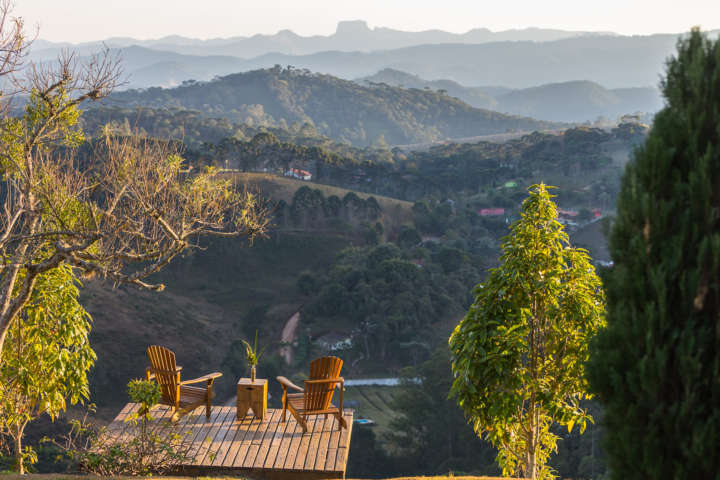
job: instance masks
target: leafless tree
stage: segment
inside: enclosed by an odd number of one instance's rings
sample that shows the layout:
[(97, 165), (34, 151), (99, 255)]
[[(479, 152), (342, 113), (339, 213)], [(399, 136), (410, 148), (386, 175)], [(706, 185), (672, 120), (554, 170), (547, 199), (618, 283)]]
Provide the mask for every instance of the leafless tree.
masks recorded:
[[(62, 55), (55, 65), (29, 65), (24, 70), (24, 80), (18, 82), (25, 102), (24, 111), (13, 116), (6, 113), (0, 118), (0, 169), (2, 176), (0, 187), (0, 351), (12, 321), (30, 298), (38, 276), (65, 262), (85, 273), (144, 288), (161, 290), (164, 286), (148, 282), (147, 277), (166, 265), (183, 250), (196, 247), (201, 235), (256, 237), (265, 233), (268, 215), (261, 200), (251, 192), (240, 190), (227, 179), (212, 170), (191, 174), (182, 169), (182, 160), (172, 143), (135, 137), (114, 137), (109, 133), (96, 141), (91, 160), (80, 165), (75, 149), (83, 140), (77, 126), (79, 104), (105, 98), (122, 79), (121, 64), (108, 50), (81, 62), (71, 54)], [(8, 47), (0, 68), (13, 71), (24, 53), (22, 22), (8, 17), (9, 3), (1, 3), (0, 48)], [(2, 32), (9, 24), (13, 34)]]

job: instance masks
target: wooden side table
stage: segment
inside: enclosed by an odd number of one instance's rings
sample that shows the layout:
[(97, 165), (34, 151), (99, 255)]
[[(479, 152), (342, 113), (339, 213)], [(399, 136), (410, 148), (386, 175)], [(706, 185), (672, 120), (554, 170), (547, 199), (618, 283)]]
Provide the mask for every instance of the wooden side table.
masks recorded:
[(250, 408), (252, 409), (254, 415), (261, 420), (264, 418), (267, 408), (267, 395), (268, 379), (256, 379), (253, 383), (250, 378), (240, 378), (237, 384), (237, 419), (241, 420), (245, 418)]

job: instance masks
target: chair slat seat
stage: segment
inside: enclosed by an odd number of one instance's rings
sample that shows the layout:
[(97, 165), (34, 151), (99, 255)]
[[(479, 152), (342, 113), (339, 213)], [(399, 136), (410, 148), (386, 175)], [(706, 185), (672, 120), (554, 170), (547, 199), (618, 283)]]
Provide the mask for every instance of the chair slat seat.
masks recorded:
[(210, 419), (211, 407), (211, 401), (214, 396), (213, 385), (214, 380), (222, 375), (221, 373), (214, 373), (195, 379), (199, 383), (205, 380), (205, 387), (196, 387), (182, 384), (193, 381), (181, 382), (181, 373), (182, 367), (177, 367), (174, 353), (165, 347), (153, 345), (148, 347), (147, 352), (151, 365), (146, 370), (146, 376), (147, 380), (155, 379), (160, 386), (162, 395), (160, 403), (171, 406), (173, 410), (173, 420), (177, 420), (179, 416), (191, 411), (201, 405), (206, 405), (206, 417)]

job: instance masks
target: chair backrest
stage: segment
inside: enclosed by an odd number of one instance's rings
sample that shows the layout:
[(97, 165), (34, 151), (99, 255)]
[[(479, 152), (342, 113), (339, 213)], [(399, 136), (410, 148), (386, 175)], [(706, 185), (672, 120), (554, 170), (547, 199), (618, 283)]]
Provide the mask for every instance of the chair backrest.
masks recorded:
[(171, 405), (176, 405), (178, 387), (178, 378), (175, 355), (172, 351), (164, 347), (155, 345), (152, 345), (147, 348), (147, 354), (156, 379), (161, 389), (163, 401)]
[[(333, 383), (322, 383), (316, 384), (310, 383), (306, 383), (305, 388), (305, 410), (310, 411), (325, 410), (329, 408), (337, 384)], [(315, 360), (310, 364), (310, 375), (309, 380), (314, 380), (338, 378), (340, 373), (343, 362), (340, 358), (331, 356), (332, 357), (322, 357)]]

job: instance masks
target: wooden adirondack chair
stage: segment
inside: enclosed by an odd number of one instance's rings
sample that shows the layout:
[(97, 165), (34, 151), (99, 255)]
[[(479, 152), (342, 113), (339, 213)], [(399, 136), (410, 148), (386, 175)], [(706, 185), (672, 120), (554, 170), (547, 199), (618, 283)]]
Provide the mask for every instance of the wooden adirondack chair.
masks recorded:
[[(332, 414), (338, 419), (339, 429), (348, 425), (343, 417), (343, 403), (344, 379), (339, 376), (343, 361), (336, 357), (322, 357), (311, 362), (310, 369), (310, 378), (304, 382), (305, 388), (299, 387), (283, 376), (277, 377), (277, 381), (282, 384), (283, 392), (282, 402), (283, 406), (282, 422), (286, 421), (286, 411), (289, 411), (301, 426), (304, 433), (307, 432), (307, 417), (311, 415), (324, 414), (326, 419), (328, 414)], [(339, 406), (335, 407), (331, 402), (334, 391), (339, 385)], [(293, 389), (303, 393), (288, 393), (288, 389)]]
[[(173, 420), (177, 420), (181, 416), (204, 404), (206, 405), (206, 417), (210, 419), (211, 407), (211, 400), (214, 396), (212, 386), (215, 379), (223, 375), (219, 372), (212, 373), (195, 379), (181, 381), (181, 373), (182, 367), (176, 365), (175, 354), (170, 350), (164, 347), (153, 345), (147, 348), (147, 352), (151, 366), (146, 368), (146, 377), (148, 381), (154, 378), (160, 386), (162, 394), (161, 404), (170, 405), (173, 409)], [(206, 382), (205, 388), (188, 386), (200, 382)]]

